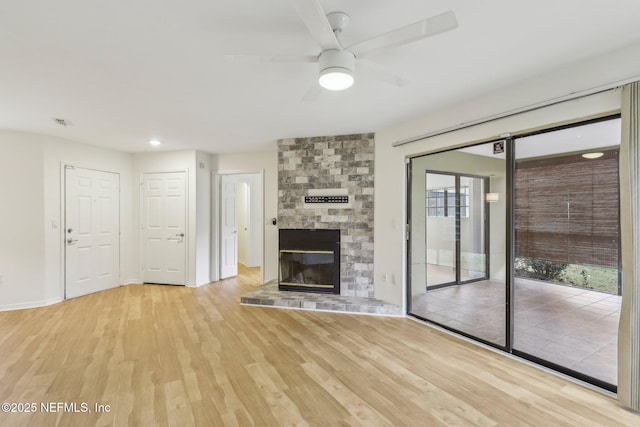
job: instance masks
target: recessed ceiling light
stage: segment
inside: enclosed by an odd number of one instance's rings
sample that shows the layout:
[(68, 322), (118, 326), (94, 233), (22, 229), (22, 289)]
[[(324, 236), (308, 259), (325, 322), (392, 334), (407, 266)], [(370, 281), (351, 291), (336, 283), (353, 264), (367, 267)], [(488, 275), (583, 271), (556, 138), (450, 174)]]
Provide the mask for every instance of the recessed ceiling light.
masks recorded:
[(591, 152), (593, 153), (588, 153), (582, 154), (582, 157), (588, 159), (595, 159), (603, 156), (605, 154), (601, 152)]
[(153, 139), (149, 141), (149, 144), (153, 146), (157, 146), (161, 145), (161, 142), (160, 141), (156, 139)]

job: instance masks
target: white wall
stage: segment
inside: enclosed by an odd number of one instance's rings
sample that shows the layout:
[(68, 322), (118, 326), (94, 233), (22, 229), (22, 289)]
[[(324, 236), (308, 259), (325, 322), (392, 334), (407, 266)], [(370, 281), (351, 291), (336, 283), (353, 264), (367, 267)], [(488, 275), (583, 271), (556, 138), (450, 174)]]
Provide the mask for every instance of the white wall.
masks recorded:
[(45, 138), (35, 135), (2, 131), (0, 135), (0, 192), (1, 196), (0, 219), (0, 274), (4, 283), (0, 283), (0, 310), (47, 304), (47, 290), (44, 279), (45, 270), (44, 261), (44, 200), (43, 155), (42, 148)]
[(120, 203), (121, 209), (120, 218), (121, 240), (120, 245), (121, 283), (125, 284), (135, 280), (132, 261), (131, 174), (132, 158), (130, 154), (108, 150), (53, 137), (21, 132), (0, 131), (0, 185), (2, 197), (2, 208), (0, 212), (0, 275), (4, 275), (4, 283), (0, 285), (0, 310), (43, 305), (62, 300), (64, 295), (64, 244), (64, 220), (62, 194), (64, 186), (62, 165), (66, 164), (86, 168), (120, 173), (121, 192)]
[[(278, 278), (278, 230), (277, 225), (272, 225), (271, 218), (277, 218), (278, 187), (277, 182), (277, 150), (261, 152), (226, 154), (212, 155), (212, 169), (216, 174), (233, 173), (263, 173), (263, 191), (257, 194), (263, 201), (259, 206), (264, 205), (264, 214), (262, 221), (264, 231), (262, 248), (264, 261), (262, 271), (264, 283)], [(216, 248), (212, 252), (215, 259), (218, 255)], [(217, 196), (214, 191), (214, 203)]]
[(211, 155), (207, 153), (196, 152), (196, 161), (197, 165), (196, 174), (196, 264), (196, 285), (200, 286), (211, 282), (211, 205), (212, 201), (211, 196)]
[[(507, 87), (501, 90), (411, 121), (376, 132), (375, 179), (375, 252), (374, 256), (375, 272), (375, 294), (377, 298), (400, 305), (404, 305), (405, 288), (404, 284), (406, 251), (404, 241), (406, 206), (405, 158), (416, 155), (493, 139), (506, 132), (515, 133), (542, 128), (618, 111), (620, 107), (620, 91), (607, 92), (524, 113), (397, 147), (391, 146), (394, 142), (514, 109), (640, 75), (640, 44), (608, 54), (602, 57), (566, 66), (553, 72)], [(394, 277), (394, 281), (382, 279)]]

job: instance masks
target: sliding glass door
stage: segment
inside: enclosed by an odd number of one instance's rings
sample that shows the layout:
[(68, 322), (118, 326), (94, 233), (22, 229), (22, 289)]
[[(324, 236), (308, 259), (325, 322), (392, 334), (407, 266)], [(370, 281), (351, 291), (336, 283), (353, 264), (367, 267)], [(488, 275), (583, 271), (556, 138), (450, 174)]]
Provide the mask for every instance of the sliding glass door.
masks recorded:
[(492, 220), (504, 221), (504, 204), (491, 202), (492, 198), (505, 192), (505, 163), (503, 153), (493, 153), (493, 144), (484, 144), (468, 149), (451, 151), (412, 159), (410, 166), (411, 171), (410, 272), (409, 312), (416, 316), (498, 346), (504, 346), (506, 341), (505, 270), (505, 235), (500, 226), (490, 235)]
[(618, 156), (620, 136), (620, 121), (616, 119), (556, 130), (515, 139), (515, 216), (514, 342), (512, 351), (609, 389), (617, 383), (617, 333), (621, 301), (621, 283), (619, 279), (619, 183)]
[(456, 285), (476, 280), (487, 279), (487, 230), (488, 220), (484, 197), (488, 178), (467, 176), (459, 174), (426, 171), (426, 201), (425, 224), (426, 258), (425, 264), (427, 289), (435, 289), (446, 286)]
[(488, 268), (488, 241), (487, 237), (489, 220), (489, 213), (487, 207), (487, 198), (489, 177), (460, 176), (458, 190), (460, 211), (458, 225), (458, 237), (459, 251), (458, 256), (460, 268), (458, 282), (463, 283), (479, 280), (486, 280)]
[(610, 390), (615, 390), (617, 382), (617, 334), (621, 302), (618, 146), (620, 142), (620, 118), (608, 118), (590, 122), (412, 158), (408, 166), (409, 189), (408, 212), (408, 313), (446, 328)]
[(423, 263), (426, 274), (426, 289), (434, 289), (445, 286), (455, 285), (457, 281), (457, 270), (458, 266), (456, 252), (457, 245), (456, 190), (456, 175), (431, 172), (425, 172), (425, 183), (426, 209), (424, 215), (424, 226), (416, 224), (416, 230), (424, 228), (424, 244), (425, 258)]

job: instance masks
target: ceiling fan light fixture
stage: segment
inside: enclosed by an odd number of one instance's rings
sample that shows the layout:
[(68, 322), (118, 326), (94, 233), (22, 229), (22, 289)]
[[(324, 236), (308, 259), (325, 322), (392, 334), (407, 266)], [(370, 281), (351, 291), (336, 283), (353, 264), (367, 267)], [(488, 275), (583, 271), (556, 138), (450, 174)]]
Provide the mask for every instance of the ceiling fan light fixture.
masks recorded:
[(329, 68), (321, 71), (319, 78), (319, 83), (323, 88), (334, 91), (338, 91), (346, 89), (352, 86), (354, 80), (350, 70), (339, 68)]
[(344, 90), (352, 86), (354, 82), (353, 72), (355, 63), (355, 57), (350, 51), (344, 50), (334, 50), (332, 49), (323, 51), (318, 59), (319, 65), (319, 83), (323, 88), (334, 91)]

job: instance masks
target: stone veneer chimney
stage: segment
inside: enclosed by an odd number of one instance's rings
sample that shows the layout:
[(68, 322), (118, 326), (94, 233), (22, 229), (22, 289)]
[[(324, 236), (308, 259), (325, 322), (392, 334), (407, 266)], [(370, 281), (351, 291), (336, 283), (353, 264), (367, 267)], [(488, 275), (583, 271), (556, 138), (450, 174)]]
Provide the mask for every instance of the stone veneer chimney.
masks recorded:
[[(342, 296), (374, 297), (373, 274), (373, 254), (374, 248), (373, 231), (374, 209), (374, 135), (370, 133), (338, 136), (286, 139), (278, 140), (278, 222), (279, 228), (302, 229), (341, 229), (341, 263), (340, 292)], [(324, 207), (320, 204), (311, 207), (304, 204), (304, 196), (309, 195), (310, 190), (322, 190), (337, 189), (348, 194), (349, 200), (347, 207)]]

